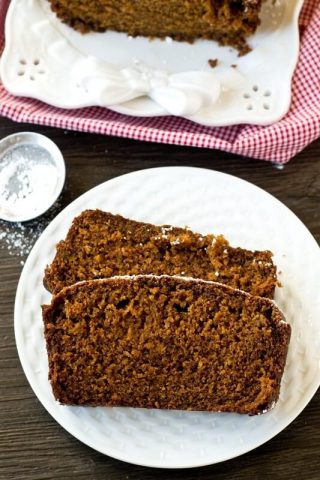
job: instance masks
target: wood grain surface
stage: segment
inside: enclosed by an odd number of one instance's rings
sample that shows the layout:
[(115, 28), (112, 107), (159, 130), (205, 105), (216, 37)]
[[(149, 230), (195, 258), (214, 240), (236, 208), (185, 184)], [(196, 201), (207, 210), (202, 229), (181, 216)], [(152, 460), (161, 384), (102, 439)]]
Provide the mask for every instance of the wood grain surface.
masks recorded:
[[(183, 470), (163, 470), (140, 467), (124, 463), (98, 453), (76, 440), (51, 418), (39, 402), (30, 387), (25, 377), (16, 351), (13, 324), (13, 313), (15, 293), (25, 255), (20, 255), (21, 251), (10, 248), (10, 244), (2, 239), (0, 245), (0, 480), (80, 479), (107, 480), (166, 479), (202, 480), (217, 479), (239, 480), (246, 479), (291, 479), (307, 480), (320, 479), (320, 396), (319, 391), (297, 419), (282, 432), (264, 445), (245, 455), (223, 463), (197, 469)], [(0, 139), (12, 133), (29, 130), (42, 133), (50, 137), (61, 149), (66, 160), (67, 174), (65, 188), (57, 206), (37, 221), (25, 223), (24, 239), (30, 247), (45, 226), (59, 211), (84, 192), (106, 180), (125, 173), (150, 167), (177, 165), (182, 166), (197, 166), (229, 173), (258, 185), (275, 196), (290, 208), (305, 224), (320, 243), (320, 141), (314, 142), (282, 169), (266, 162), (249, 159), (218, 151), (153, 144), (103, 136), (85, 134), (28, 125), (16, 124), (0, 117)], [(14, 236), (16, 227), (0, 221), (0, 235), (4, 230)]]

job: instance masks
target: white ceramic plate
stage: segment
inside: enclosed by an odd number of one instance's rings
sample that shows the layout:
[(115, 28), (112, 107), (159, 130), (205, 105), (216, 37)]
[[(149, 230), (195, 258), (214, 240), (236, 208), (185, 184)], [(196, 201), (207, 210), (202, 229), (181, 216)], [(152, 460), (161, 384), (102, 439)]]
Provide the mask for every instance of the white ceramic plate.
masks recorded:
[[(250, 40), (252, 52), (239, 58), (236, 51), (228, 47), (220, 47), (216, 42), (199, 40), (191, 44), (184, 42), (153, 40), (139, 37), (131, 38), (124, 34), (115, 32), (80, 34), (62, 23), (51, 13), (48, 0), (12, 0), (6, 19), (6, 45), (1, 61), (1, 79), (6, 89), (13, 94), (36, 98), (54, 106), (68, 109), (94, 105), (108, 107), (118, 112), (138, 116), (178, 115), (207, 126), (219, 126), (243, 123), (267, 125), (280, 119), (289, 109), (291, 97), (291, 80), (298, 57), (299, 49), (298, 15), (304, 0), (268, 0), (262, 5), (262, 24)], [(208, 59), (218, 59), (218, 66), (212, 70), (208, 64)]]
[[(210, 170), (182, 167), (150, 169), (129, 174), (108, 181), (84, 194), (61, 212), (42, 234), (29, 256), (22, 273), (17, 290), (14, 321), (17, 347), (24, 371), (36, 395), (51, 415), (70, 433), (89, 446), (112, 457), (136, 464), (157, 467), (194, 467), (223, 461), (244, 453), (262, 444), (285, 428), (302, 411), (320, 384), (320, 302), (319, 289), (320, 267), (320, 249), (310, 233), (294, 214), (272, 196), (251, 184), (237, 178)], [(292, 337), (279, 402), (273, 410), (261, 416), (253, 417), (230, 414), (163, 411), (126, 408), (61, 407), (54, 399), (48, 379), (48, 370), (40, 306), (50, 301), (50, 296), (42, 284), (44, 268), (53, 259), (56, 243), (65, 236), (73, 218), (86, 208), (99, 208), (131, 218), (161, 224), (186, 225), (199, 232), (223, 233), (233, 244), (253, 249), (271, 249), (274, 253), (283, 287), (276, 292), (276, 300), (292, 327)]]

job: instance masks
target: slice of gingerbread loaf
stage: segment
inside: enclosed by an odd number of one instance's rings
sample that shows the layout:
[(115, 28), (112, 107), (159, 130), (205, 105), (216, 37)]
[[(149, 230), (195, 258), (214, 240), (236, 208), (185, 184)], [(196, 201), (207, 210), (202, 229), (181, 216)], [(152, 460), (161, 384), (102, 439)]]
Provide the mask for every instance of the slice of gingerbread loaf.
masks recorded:
[(278, 399), (281, 379), (284, 369), (291, 330), (273, 301), (246, 293), (218, 283), (179, 277), (151, 276), (120, 277), (82, 282), (64, 289), (53, 297), (51, 305), (42, 307), (49, 364), (49, 376), (55, 398), (64, 405), (118, 406), (205, 411), (217, 411), (256, 414), (267, 412)]
[(246, 39), (255, 32), (260, 22), (259, 16), (263, 0), (141, 0), (134, 2), (127, 0), (49, 0), (53, 11), (65, 22), (83, 32), (112, 30), (127, 33), (134, 36), (139, 35), (163, 38), (169, 36), (179, 40), (186, 40), (190, 42), (198, 38), (213, 39), (224, 45), (231, 45), (243, 52), (246, 45)]
[(99, 210), (86, 210), (75, 218), (65, 240), (58, 243), (55, 258), (45, 271), (44, 283), (50, 292), (56, 293), (64, 287), (80, 281), (122, 275), (152, 274), (159, 275), (178, 275), (220, 282), (256, 295), (273, 298), (275, 287), (277, 283), (276, 268), (272, 261), (272, 253), (268, 251), (251, 251), (244, 249), (231, 247), (223, 236), (201, 235), (188, 229), (166, 226), (157, 226), (128, 219)]

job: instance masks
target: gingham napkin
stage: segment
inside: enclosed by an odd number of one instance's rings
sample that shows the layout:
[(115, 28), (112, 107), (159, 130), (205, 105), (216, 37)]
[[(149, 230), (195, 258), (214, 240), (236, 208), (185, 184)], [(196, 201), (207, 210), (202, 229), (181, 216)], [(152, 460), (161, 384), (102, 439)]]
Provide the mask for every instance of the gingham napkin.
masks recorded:
[[(289, 113), (279, 122), (267, 127), (247, 125), (241, 125), (226, 127), (205, 127), (181, 118), (167, 116), (163, 117), (141, 118), (117, 114), (107, 109), (93, 107), (74, 110), (65, 110), (52, 107), (35, 100), (15, 97), (7, 93), (0, 82), (0, 114), (16, 121), (39, 124), (73, 130), (90, 132), (162, 143), (219, 149), (259, 159), (267, 160), (281, 164), (286, 163), (307, 145), (320, 136), (320, 0), (305, 0), (300, 19), (301, 47), (299, 61), (292, 81), (292, 103)], [(0, 0), (0, 52), (4, 42), (4, 20), (9, 0)]]

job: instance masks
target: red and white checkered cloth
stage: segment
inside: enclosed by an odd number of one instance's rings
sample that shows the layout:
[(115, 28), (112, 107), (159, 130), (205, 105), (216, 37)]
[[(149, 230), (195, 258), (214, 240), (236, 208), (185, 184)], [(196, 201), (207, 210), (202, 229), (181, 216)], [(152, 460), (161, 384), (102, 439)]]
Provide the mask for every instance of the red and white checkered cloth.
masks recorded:
[[(320, 136), (320, 0), (306, 0), (300, 18), (301, 48), (299, 60), (292, 82), (292, 103), (289, 113), (278, 123), (266, 127), (247, 125), (241, 125), (226, 127), (205, 127), (184, 119), (169, 116), (146, 118), (134, 117), (118, 114), (107, 109), (94, 107), (72, 110), (57, 109), (32, 99), (14, 97), (7, 93), (0, 82), (0, 114), (16, 121), (39, 124), (73, 130), (104, 134), (154, 142), (219, 149), (259, 159), (263, 159), (282, 164), (287, 162), (307, 145)], [(4, 22), (9, 0), (0, 0), (0, 53), (4, 42)]]

